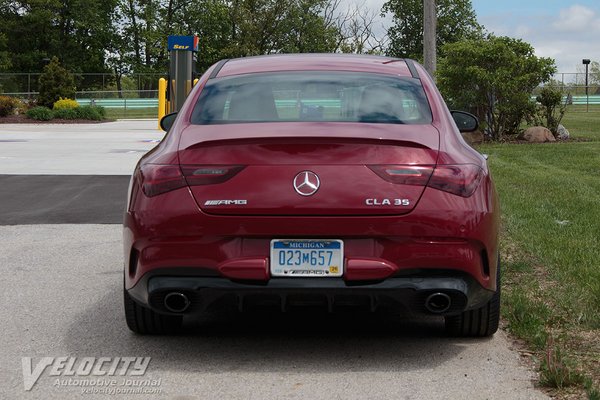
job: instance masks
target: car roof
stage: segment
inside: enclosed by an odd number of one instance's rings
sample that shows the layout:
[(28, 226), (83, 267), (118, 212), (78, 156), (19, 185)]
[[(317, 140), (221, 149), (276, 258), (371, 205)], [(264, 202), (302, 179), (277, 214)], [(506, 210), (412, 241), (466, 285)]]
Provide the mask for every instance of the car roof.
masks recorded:
[(409, 77), (414, 76), (408, 63), (412, 64), (412, 60), (407, 60), (383, 56), (347, 54), (305, 54), (282, 54), (239, 58), (221, 61), (216, 68), (220, 68), (213, 77), (221, 77), (244, 74), (268, 72), (303, 71), (338, 71), (378, 73)]

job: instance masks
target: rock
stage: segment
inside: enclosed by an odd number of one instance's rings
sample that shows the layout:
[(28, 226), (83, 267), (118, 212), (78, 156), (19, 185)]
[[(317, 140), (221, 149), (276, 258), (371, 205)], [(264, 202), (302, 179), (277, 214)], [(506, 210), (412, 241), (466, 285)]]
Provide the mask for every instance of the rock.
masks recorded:
[(471, 145), (476, 144), (482, 143), (484, 140), (484, 136), (482, 132), (478, 131), (474, 131), (472, 132), (461, 132), (462, 136), (467, 143)]
[(523, 140), (534, 143), (552, 142), (556, 141), (556, 140), (550, 130), (544, 127), (538, 126), (529, 128), (519, 135), (518, 139)]
[(559, 124), (557, 130), (557, 138), (561, 140), (566, 140), (570, 138), (570, 134), (568, 130), (561, 124)]

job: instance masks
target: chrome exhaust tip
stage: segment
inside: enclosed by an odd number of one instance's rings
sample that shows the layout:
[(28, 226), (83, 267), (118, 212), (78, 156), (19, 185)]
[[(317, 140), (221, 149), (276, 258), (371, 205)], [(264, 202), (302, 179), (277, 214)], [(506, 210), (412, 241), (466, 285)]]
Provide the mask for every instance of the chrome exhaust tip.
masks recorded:
[(432, 313), (439, 314), (443, 313), (449, 310), (452, 302), (450, 297), (446, 293), (437, 292), (439, 293), (434, 293), (427, 297), (425, 304), (426, 309)]
[(166, 295), (164, 301), (165, 308), (170, 311), (176, 313), (181, 313), (185, 311), (189, 307), (190, 303), (189, 299), (185, 294), (178, 292), (171, 292)]

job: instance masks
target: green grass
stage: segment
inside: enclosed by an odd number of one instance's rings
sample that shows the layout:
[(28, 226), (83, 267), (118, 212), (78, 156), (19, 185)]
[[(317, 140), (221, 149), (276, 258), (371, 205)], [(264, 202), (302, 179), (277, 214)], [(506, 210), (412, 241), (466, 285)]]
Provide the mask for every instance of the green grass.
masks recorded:
[(150, 108), (131, 108), (127, 109), (117, 108), (106, 108), (107, 118), (112, 119), (125, 119), (148, 118), (158, 118), (158, 111), (156, 107), (152, 107)]
[(600, 106), (590, 106), (590, 111), (586, 112), (585, 106), (581, 106), (569, 106), (562, 123), (573, 135), (574, 132), (576, 137), (596, 140), (600, 140)]
[[(489, 155), (489, 163), (501, 199), (503, 228), (502, 240), (506, 288), (503, 303), (503, 315), (512, 333), (526, 341), (538, 354), (541, 365), (541, 380), (548, 386), (560, 387), (575, 384), (583, 390), (583, 380), (579, 378), (579, 370), (585, 370), (596, 386), (600, 383), (600, 343), (590, 343), (600, 339), (600, 106), (592, 112), (570, 109), (562, 122), (576, 139), (584, 138), (589, 141), (543, 144), (486, 144), (478, 147), (480, 151)], [(591, 385), (586, 391), (591, 399), (598, 393)], [(574, 365), (562, 363), (563, 359), (574, 360)], [(550, 352), (558, 356), (549, 359), (544, 357)]]

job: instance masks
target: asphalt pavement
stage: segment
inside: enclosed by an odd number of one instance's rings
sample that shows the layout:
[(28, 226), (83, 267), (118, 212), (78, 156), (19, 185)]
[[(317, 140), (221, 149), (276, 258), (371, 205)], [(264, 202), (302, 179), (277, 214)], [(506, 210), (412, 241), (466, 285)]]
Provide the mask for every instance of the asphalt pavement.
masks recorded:
[(126, 201), (129, 177), (124, 175), (0, 175), (0, 202), (2, 209), (0, 213), (0, 225), (59, 224), (117, 224), (122, 222)]
[[(154, 381), (153, 394), (86, 394), (91, 398), (221, 399), (546, 399), (533, 385), (534, 375), (502, 330), (489, 339), (459, 339), (445, 337), (441, 319), (414, 319), (398, 314), (299, 314), (257, 313), (241, 315), (233, 312), (208, 314), (198, 321), (185, 320), (185, 332), (175, 336), (137, 336), (125, 326), (122, 301), (122, 258), (120, 221), (128, 178), (139, 156), (156, 142), (143, 142), (161, 136), (154, 128), (155, 122), (122, 122), (99, 124), (84, 130), (80, 127), (0, 126), (0, 226), (0, 287), (4, 306), (0, 308), (2, 339), (0, 343), (0, 399), (59, 399), (84, 398), (92, 376), (68, 377), (49, 367), (40, 371), (40, 377), (30, 390), (25, 390), (24, 358), (30, 357), (34, 368), (46, 357), (75, 357), (79, 360), (92, 357), (151, 357), (144, 379)], [(126, 383), (128, 376), (116, 376), (117, 384)], [(69, 146), (77, 152), (67, 152), (60, 147), (71, 141)], [(64, 154), (53, 161), (52, 153)], [(32, 165), (44, 166), (38, 171)]]

